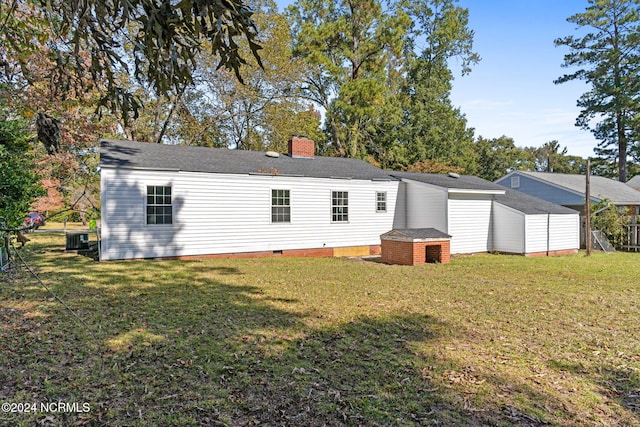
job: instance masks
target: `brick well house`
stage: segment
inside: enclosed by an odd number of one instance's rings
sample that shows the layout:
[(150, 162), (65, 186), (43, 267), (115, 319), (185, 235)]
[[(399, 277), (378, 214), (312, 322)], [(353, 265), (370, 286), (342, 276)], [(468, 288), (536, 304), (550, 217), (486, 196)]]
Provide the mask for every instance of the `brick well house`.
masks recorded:
[(410, 265), (421, 265), (427, 263), (449, 263), (450, 259), (450, 244), (451, 236), (432, 228), (423, 228), (421, 229), (395, 229), (381, 235), (382, 249), (382, 260), (387, 263), (393, 264)]

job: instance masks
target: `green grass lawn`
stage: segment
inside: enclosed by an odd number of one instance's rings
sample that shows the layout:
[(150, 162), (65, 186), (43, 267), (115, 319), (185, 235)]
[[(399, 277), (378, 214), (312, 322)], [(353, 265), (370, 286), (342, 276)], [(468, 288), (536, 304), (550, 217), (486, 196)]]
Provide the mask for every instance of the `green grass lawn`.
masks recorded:
[(537, 258), (484, 254), (452, 258), (451, 264), (407, 267), (353, 259), (299, 259), (285, 258), (176, 261), (94, 262), (87, 258), (63, 252), (63, 236), (36, 234), (23, 252), (44, 280), (91, 328), (93, 335), (31, 277), (0, 284), (0, 402), (44, 402), (89, 403), (90, 411), (21, 413), (0, 412), (0, 425), (236, 426), (241, 425), (297, 426), (532, 425), (640, 425), (640, 254), (619, 253)]

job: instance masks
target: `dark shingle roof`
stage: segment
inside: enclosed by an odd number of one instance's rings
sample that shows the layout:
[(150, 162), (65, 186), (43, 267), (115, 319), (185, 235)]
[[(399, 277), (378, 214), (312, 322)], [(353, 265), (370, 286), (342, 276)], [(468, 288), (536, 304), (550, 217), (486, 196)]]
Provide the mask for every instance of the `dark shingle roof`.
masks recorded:
[(505, 187), (506, 191), (505, 195), (496, 195), (495, 199), (499, 203), (517, 210), (526, 214), (577, 214), (578, 212), (574, 210), (545, 200), (537, 198), (516, 190), (512, 190)]
[(392, 176), (399, 178), (403, 178), (434, 185), (451, 189), (480, 190), (501, 190), (506, 192), (503, 194), (495, 194), (495, 200), (500, 203), (517, 210), (526, 214), (577, 214), (575, 210), (544, 200), (529, 195), (491, 182), (475, 176), (461, 175), (457, 178), (444, 174), (436, 174), (405, 172), (391, 172)]
[(100, 152), (100, 164), (104, 167), (119, 167), (164, 170), (176, 170), (198, 172), (239, 174), (266, 174), (313, 177), (318, 178), (344, 178), (370, 180), (393, 180), (388, 172), (357, 159), (327, 157), (295, 158), (282, 154), (278, 158), (268, 157), (265, 152), (199, 147), (168, 145), (117, 140), (102, 140)]
[(450, 239), (451, 236), (434, 228), (420, 228), (416, 229), (394, 229), (386, 233), (381, 236), (382, 237), (389, 235), (394, 235), (396, 236), (401, 235), (408, 238), (415, 239)]
[(499, 185), (475, 176), (464, 175), (460, 175), (456, 178), (447, 174), (418, 173), (414, 172), (398, 172), (394, 171), (389, 173), (396, 178), (403, 178), (451, 189), (478, 190), (487, 190), (491, 191), (496, 190), (504, 190), (505, 188)]
[[(607, 199), (615, 204), (624, 205), (633, 205), (640, 204), (640, 194), (632, 188), (624, 183), (609, 178), (598, 176), (590, 176), (591, 190), (591, 197), (601, 200)], [(586, 178), (584, 175), (574, 174), (550, 173), (542, 172), (516, 171), (515, 173), (530, 177), (568, 190), (584, 196), (586, 184)]]

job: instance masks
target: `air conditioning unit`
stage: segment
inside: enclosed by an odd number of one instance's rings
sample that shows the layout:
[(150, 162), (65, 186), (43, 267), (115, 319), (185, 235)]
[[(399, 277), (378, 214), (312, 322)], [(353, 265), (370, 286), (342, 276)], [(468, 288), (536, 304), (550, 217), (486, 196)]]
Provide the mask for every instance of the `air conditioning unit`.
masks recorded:
[(66, 245), (65, 250), (78, 250), (89, 249), (89, 233), (68, 233), (66, 236)]

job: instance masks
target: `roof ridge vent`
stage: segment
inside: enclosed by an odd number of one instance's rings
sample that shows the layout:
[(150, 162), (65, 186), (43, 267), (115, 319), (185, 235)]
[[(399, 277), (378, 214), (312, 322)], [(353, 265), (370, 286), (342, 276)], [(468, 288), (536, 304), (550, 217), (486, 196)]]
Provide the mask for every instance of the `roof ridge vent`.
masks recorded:
[(456, 179), (460, 178), (460, 175), (458, 173), (452, 172), (448, 172), (448, 176)]
[(268, 151), (264, 154), (268, 157), (275, 158), (277, 158), (281, 155), (277, 152), (273, 151)]

